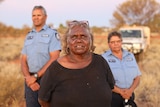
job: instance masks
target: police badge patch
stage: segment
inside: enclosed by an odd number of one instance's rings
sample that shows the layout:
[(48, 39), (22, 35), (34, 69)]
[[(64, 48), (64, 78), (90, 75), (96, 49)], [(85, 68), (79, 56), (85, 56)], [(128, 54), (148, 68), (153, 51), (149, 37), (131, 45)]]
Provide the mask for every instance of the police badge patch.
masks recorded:
[(44, 37), (49, 37), (49, 35), (47, 34), (44, 34), (40, 36)]
[(57, 40), (60, 40), (60, 37), (58, 33), (55, 33), (55, 36)]
[(129, 57), (128, 58), (127, 56), (126, 61), (133, 61), (133, 58)]
[(108, 59), (108, 62), (115, 63), (117, 61), (114, 59)]
[(33, 39), (33, 36), (29, 36), (28, 35), (27, 40)]

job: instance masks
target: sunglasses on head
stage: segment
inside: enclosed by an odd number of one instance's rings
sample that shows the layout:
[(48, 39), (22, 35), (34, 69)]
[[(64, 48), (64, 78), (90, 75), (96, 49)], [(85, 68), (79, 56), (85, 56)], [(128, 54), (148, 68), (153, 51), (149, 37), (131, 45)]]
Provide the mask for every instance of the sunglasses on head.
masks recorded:
[(84, 25), (88, 27), (89, 27), (89, 22), (85, 20), (81, 21), (74, 20), (69, 22), (68, 23), (68, 27), (71, 28), (77, 25)]

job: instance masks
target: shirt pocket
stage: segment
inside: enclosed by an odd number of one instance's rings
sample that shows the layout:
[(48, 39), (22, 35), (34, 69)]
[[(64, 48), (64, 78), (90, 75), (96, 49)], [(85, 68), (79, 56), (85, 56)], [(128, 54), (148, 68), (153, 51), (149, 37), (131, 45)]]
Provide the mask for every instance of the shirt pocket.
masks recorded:
[(33, 44), (34, 40), (32, 39), (27, 40), (29, 39), (27, 39), (24, 44), (26, 53), (27, 55), (31, 55), (33, 50), (34, 50)]
[(122, 68), (120, 64), (115, 62), (116, 63), (109, 63), (112, 73), (116, 82), (120, 81), (119, 80), (119, 78), (123, 77)]
[(130, 62), (126, 62), (126, 69), (127, 73), (126, 71), (127, 75), (131, 76), (130, 77), (130, 79), (134, 79), (137, 75), (137, 73), (138, 71), (137, 66), (134, 61), (128, 61)]
[(33, 45), (33, 39), (29, 39), (31, 40), (26, 40), (24, 45), (27, 46), (31, 45), (32, 43)]
[(41, 38), (40, 37), (38, 41), (38, 45), (37, 49), (38, 47), (38, 52), (43, 53), (48, 53), (49, 51), (49, 45), (50, 41), (49, 37), (42, 37)]
[(125, 61), (125, 65), (129, 68), (136, 68), (136, 63), (133, 61), (127, 61), (126, 63)]

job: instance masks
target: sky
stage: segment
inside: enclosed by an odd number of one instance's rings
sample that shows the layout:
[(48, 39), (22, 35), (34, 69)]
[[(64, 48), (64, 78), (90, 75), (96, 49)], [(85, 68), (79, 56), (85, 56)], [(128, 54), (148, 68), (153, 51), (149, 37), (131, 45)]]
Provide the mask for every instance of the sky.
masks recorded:
[(28, 25), (30, 28), (32, 25), (32, 18), (31, 20), (32, 14), (32, 10), (35, 5), (42, 5), (46, 9), (48, 17), (47, 18), (46, 24), (53, 24), (55, 28), (59, 26), (59, 24), (61, 24), (65, 25), (66, 21), (69, 20), (87, 20), (89, 21), (89, 25), (92, 26), (102, 27), (103, 26), (110, 27), (110, 21), (113, 17), (112, 15), (119, 5), (127, 1), (128, 0), (4, 0), (4, 1), (0, 3), (0, 21), (8, 26), (12, 26), (16, 28), (21, 28), (25, 25)]

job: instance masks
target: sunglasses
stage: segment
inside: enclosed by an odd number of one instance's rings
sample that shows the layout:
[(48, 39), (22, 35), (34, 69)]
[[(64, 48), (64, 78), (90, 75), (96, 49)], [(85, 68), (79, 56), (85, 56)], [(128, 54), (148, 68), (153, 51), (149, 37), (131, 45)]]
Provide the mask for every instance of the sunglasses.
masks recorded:
[(70, 21), (67, 23), (69, 28), (72, 28), (77, 25), (81, 25), (85, 27), (89, 28), (89, 22), (85, 20), (81, 21), (73, 20), (74, 21)]

